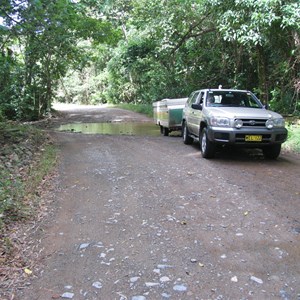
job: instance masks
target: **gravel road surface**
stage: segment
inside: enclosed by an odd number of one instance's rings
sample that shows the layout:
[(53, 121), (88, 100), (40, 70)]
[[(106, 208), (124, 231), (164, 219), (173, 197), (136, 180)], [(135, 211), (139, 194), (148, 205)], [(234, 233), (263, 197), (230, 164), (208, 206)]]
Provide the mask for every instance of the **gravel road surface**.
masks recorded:
[[(120, 300), (181, 299), (300, 299), (300, 157), (294, 154), (284, 152), (277, 161), (264, 160), (260, 152), (228, 150), (221, 153), (213, 160), (206, 160), (200, 157), (199, 145), (186, 146), (179, 136), (127, 136), (52, 132), (59, 148), (59, 185), (55, 194), (51, 215), (45, 220), (41, 231), (36, 238), (41, 239), (42, 259), (30, 280), (27, 288), (20, 290), (15, 299), (29, 300), (66, 299), (116, 299)], [(52, 121), (57, 123), (76, 122), (104, 122), (116, 121), (152, 122), (144, 116), (123, 110), (97, 107), (76, 109), (62, 108), (65, 117)]]

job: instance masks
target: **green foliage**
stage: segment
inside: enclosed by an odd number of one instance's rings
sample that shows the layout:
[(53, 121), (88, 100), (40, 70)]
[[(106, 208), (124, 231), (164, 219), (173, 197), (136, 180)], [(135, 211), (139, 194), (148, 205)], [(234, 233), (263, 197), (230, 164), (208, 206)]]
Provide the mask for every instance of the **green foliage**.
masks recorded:
[[(297, 125), (289, 125), (288, 128), (288, 139), (283, 145), (284, 149), (291, 150), (289, 151), (294, 151), (298, 153), (300, 153), (300, 122), (297, 127)], [(298, 121), (299, 123), (299, 120)]]
[(279, 111), (284, 114), (288, 115), (291, 111), (292, 112), (296, 113), (299, 108), (295, 107), (294, 108), (293, 94), (285, 92), (285, 93), (280, 89), (279, 88), (275, 88), (275, 89), (271, 91), (272, 98), (271, 99), (269, 105), (270, 103), (270, 108), (275, 111)]
[[(248, 52), (248, 58), (252, 59), (256, 65), (254, 72), (256, 72), (257, 80), (256, 88), (261, 92), (261, 97), (264, 102), (270, 101), (271, 91), (277, 90), (278, 86), (281, 90), (281, 97), (273, 100), (272, 106), (277, 107), (286, 107), (286, 98), (295, 91), (295, 79), (299, 77), (299, 60), (300, 56), (299, 49), (300, 17), (300, 6), (299, 1), (289, 1), (284, 3), (280, 0), (229, 0), (225, 1), (213, 1), (209, 4), (216, 8), (215, 12), (218, 28), (223, 38), (227, 41), (242, 45)], [(277, 105), (273, 101), (285, 102)], [(291, 101), (298, 102), (298, 96)], [(284, 69), (279, 69), (284, 65)]]
[(111, 24), (104, 20), (86, 16), (87, 8), (72, 1), (59, 0), (55, 1), (38, 0), (25, 2), (7, 2), (0, 6), (0, 13), (4, 18), (6, 26), (4, 30), (0, 30), (0, 52), (2, 48), (2, 59), (4, 63), (0, 65), (0, 74), (6, 79), (0, 83), (0, 111), (10, 119), (36, 120), (44, 116), (50, 111), (59, 81), (67, 72), (70, 68), (81, 69), (90, 61), (88, 54), (80, 47), (76, 46), (81, 39), (88, 39), (95, 44), (106, 42), (111, 43), (116, 43), (120, 36), (120, 32), (114, 30)]
[(194, 89), (218, 86), (257, 90), (262, 101), (269, 104), (276, 110), (286, 113), (295, 113), (299, 112), (300, 72), (300, 3), (296, 0), (285, 1), (277, 0), (174, 0), (170, 1), (152, 0), (88, 0), (76, 1), (66, 0), (50, 1), (42, 0), (19, 2), (5, 0), (0, 6), (0, 15), (4, 18), (6, 26), (0, 26), (0, 76), (5, 79), (0, 82), (0, 112), (11, 119), (37, 119), (44, 116), (50, 109), (54, 98), (67, 102), (90, 103), (150, 103), (165, 97), (185, 97)]
[[(297, 78), (298, 60), (297, 47), (293, 45), (293, 40), (297, 41), (297, 36), (291, 37), (291, 30), (297, 29), (297, 15), (290, 8), (298, 8), (296, 2), (282, 6), (280, 1), (174, 1), (131, 1), (131, 8), (124, 11), (120, 8), (114, 12), (125, 16), (126, 39), (116, 47), (104, 71), (106, 84), (99, 93), (107, 102), (116, 103), (120, 102), (149, 103), (164, 97), (179, 97), (186, 96), (193, 90), (202, 87), (215, 87), (221, 84), (225, 87), (231, 87), (248, 89), (260, 91), (260, 96), (265, 103), (271, 101), (271, 105), (277, 110), (284, 112), (292, 109), (298, 101), (298, 94), (288, 102), (289, 97), (294, 90), (294, 79)], [(281, 91), (280, 97), (276, 97), (271, 93), (279, 87)], [(295, 23), (283, 21), (290, 19), (293, 13)], [(286, 49), (290, 49), (288, 56)], [(112, 19), (113, 10), (110, 15)]]

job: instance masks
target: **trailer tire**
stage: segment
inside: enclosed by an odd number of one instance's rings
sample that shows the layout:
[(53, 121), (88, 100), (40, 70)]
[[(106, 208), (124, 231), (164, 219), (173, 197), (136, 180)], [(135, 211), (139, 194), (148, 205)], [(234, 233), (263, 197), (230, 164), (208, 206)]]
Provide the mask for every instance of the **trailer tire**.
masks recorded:
[(163, 134), (164, 136), (168, 136), (169, 134), (169, 129), (165, 127), (163, 127)]

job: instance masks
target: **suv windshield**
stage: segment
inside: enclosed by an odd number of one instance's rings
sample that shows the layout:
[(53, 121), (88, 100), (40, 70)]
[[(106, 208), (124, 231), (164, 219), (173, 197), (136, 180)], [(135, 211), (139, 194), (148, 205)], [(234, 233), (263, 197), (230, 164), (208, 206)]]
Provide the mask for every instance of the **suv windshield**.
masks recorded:
[(258, 108), (262, 108), (261, 104), (252, 94), (248, 92), (234, 91), (225, 91), (219, 90), (217, 91), (208, 91), (207, 101), (206, 105), (212, 107), (241, 107)]

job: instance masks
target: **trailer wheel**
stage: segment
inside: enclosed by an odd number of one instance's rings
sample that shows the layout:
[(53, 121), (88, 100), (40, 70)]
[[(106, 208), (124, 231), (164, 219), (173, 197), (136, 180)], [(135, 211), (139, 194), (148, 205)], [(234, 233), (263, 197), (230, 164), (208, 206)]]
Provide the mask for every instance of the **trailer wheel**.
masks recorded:
[(168, 136), (169, 134), (169, 129), (165, 127), (163, 127), (163, 134), (164, 136)]

